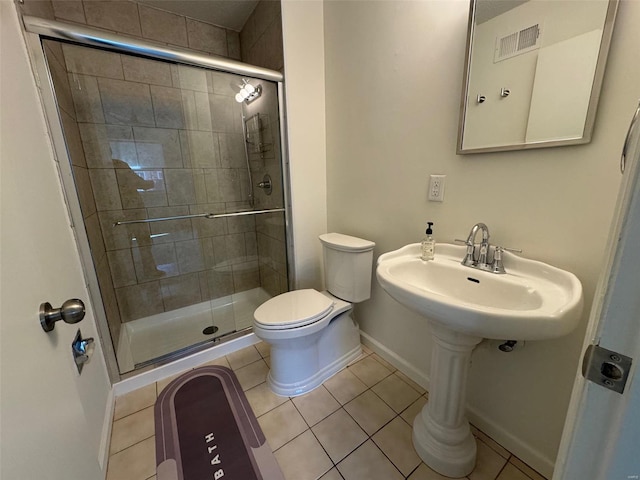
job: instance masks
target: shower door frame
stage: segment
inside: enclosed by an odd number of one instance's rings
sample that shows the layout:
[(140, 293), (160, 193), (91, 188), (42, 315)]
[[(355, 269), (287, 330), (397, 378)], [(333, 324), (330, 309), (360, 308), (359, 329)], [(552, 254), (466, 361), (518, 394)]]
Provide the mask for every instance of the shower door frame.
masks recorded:
[[(295, 282), (290, 183), (285, 105), (284, 77), (282, 73), (230, 59), (156, 44), (148, 41), (126, 37), (84, 26), (30, 16), (23, 16), (25, 39), (33, 66), (37, 86), (40, 93), (60, 182), (90, 297), (110, 380), (113, 385), (122, 379), (99, 287), (73, 174), (71, 163), (50, 71), (46, 61), (42, 41), (47, 39), (60, 40), (69, 43), (143, 57), (260, 79), (277, 83), (281, 152), (281, 164), (283, 183), (288, 288), (292, 289)], [(134, 369), (130, 374), (136, 374)]]

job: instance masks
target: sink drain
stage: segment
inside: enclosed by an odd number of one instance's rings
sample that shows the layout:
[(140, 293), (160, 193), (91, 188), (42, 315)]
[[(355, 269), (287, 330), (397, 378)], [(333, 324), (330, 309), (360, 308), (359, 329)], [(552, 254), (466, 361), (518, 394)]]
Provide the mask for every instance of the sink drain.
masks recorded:
[(202, 333), (205, 335), (211, 335), (216, 333), (219, 329), (218, 327), (214, 326), (206, 326), (208, 327), (204, 328)]

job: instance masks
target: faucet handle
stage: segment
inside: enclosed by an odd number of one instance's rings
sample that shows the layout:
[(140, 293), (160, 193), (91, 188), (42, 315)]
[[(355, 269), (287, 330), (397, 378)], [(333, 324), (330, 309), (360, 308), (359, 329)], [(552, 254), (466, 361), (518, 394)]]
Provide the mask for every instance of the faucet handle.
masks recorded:
[(503, 251), (507, 251), (516, 253), (520, 253), (523, 251), (520, 249), (516, 249), (505, 247), (499, 246), (495, 246), (494, 253), (493, 261), (491, 266), (491, 270), (493, 273), (502, 274), (506, 273), (502, 260), (502, 255)]
[(508, 247), (496, 246), (496, 250), (500, 249), (502, 251), (508, 251), (514, 253), (522, 253), (522, 250)]
[(454, 242), (459, 243), (465, 244), (466, 245), (468, 244), (468, 240), (456, 239), (458, 238), (454, 239)]

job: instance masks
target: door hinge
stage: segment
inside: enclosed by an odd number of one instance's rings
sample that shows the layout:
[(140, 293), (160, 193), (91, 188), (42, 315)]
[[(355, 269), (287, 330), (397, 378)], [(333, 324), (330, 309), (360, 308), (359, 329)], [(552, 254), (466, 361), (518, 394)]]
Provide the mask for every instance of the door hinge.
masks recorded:
[(596, 345), (590, 345), (586, 350), (583, 358), (582, 367), (582, 374), (586, 379), (618, 393), (623, 393), (627, 380), (632, 362), (632, 358)]

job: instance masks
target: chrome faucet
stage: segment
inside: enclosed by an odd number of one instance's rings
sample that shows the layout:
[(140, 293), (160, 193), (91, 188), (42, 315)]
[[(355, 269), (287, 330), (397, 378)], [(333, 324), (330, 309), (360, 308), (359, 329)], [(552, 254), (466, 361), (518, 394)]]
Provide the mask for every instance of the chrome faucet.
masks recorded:
[[(505, 270), (502, 261), (502, 254), (505, 250), (508, 251), (520, 253), (521, 250), (497, 246), (494, 248), (493, 261), (489, 263), (490, 246), (489, 241), (490, 236), (488, 226), (483, 223), (477, 223), (472, 228), (467, 239), (463, 240), (456, 239), (455, 241), (466, 244), (466, 253), (461, 263), (462, 265), (498, 274), (504, 274)], [(480, 243), (476, 243), (476, 238), (479, 231), (482, 231), (482, 239)]]
[[(489, 238), (490, 236), (488, 227), (483, 223), (478, 223), (473, 226), (465, 243), (467, 247), (466, 255), (462, 262), (462, 265), (483, 268), (487, 265), (487, 259), (489, 248)], [(482, 231), (482, 240), (479, 247), (478, 261), (475, 260), (475, 241), (478, 231)]]

